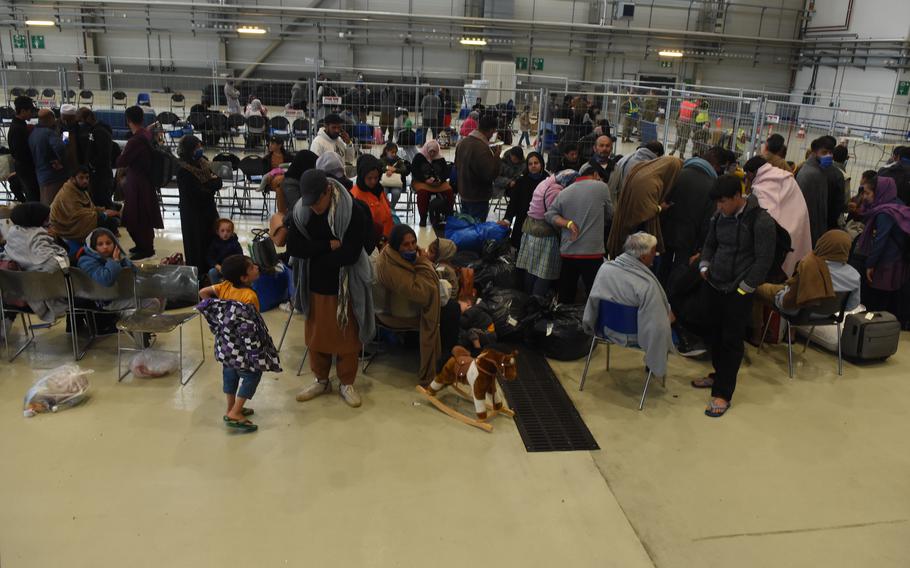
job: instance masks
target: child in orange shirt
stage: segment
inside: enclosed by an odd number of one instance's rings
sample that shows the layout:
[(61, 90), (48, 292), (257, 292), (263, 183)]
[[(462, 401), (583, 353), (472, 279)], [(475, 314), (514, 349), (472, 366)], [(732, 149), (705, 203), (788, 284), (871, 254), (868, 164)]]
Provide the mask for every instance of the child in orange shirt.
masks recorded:
[[(252, 305), (259, 311), (260, 305), (257, 294), (251, 287), (252, 283), (259, 278), (259, 267), (248, 257), (241, 255), (233, 255), (226, 258), (222, 264), (221, 271), (224, 281), (218, 284), (201, 289), (199, 293), (201, 299), (217, 298), (223, 300), (229, 300)], [(253, 409), (244, 408), (245, 402), (253, 397), (262, 375), (261, 371), (245, 371), (225, 366), (223, 368), (223, 390), (227, 398), (227, 409), (224, 419), (226, 426), (251, 433), (259, 428), (246, 417), (254, 413)]]

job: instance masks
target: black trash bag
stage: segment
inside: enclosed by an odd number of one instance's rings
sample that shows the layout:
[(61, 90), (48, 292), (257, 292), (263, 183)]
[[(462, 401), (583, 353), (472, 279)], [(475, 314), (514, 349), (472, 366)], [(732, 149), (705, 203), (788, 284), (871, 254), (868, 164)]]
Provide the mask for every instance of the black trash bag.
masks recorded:
[(484, 260), (491, 261), (495, 260), (503, 256), (509, 256), (511, 253), (511, 241), (507, 238), (496, 240), (485, 240), (482, 247), (482, 257)]
[(592, 337), (584, 332), (582, 325), (582, 321), (585, 305), (556, 304), (539, 315), (528, 328), (525, 335), (527, 344), (532, 348), (542, 353), (549, 358), (565, 361), (577, 360), (586, 357), (591, 345)]
[(520, 290), (491, 288), (481, 302), (492, 316), (496, 334), (498, 340), (507, 340), (523, 332), (527, 324), (533, 321), (531, 310), (539, 309), (537, 303), (533, 301), (531, 297)]
[(452, 264), (459, 267), (472, 267), (479, 262), (480, 256), (477, 252), (466, 250), (458, 250), (453, 257), (451, 261)]
[(492, 261), (484, 260), (471, 266), (475, 272), (474, 280), (475, 288), (481, 297), (486, 297), (491, 289), (503, 288), (508, 289), (518, 289), (522, 288), (521, 276), (512, 260), (507, 257), (500, 257)]

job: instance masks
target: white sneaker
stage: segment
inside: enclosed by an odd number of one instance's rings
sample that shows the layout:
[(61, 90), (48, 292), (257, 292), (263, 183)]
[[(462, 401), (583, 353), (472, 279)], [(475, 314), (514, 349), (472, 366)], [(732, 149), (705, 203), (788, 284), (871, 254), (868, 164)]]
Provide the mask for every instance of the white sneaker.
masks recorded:
[(341, 385), (339, 389), (339, 393), (342, 399), (350, 406), (354, 408), (360, 407), (362, 403), (361, 398), (352, 385)]
[(296, 400), (301, 402), (310, 400), (324, 394), (331, 392), (331, 382), (327, 380), (323, 381), (317, 379), (312, 384), (305, 388), (296, 395)]

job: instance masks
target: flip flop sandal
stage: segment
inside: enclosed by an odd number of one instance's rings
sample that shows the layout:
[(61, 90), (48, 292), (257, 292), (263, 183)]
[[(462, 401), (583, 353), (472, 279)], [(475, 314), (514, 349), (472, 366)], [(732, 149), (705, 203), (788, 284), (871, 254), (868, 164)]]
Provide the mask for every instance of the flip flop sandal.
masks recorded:
[(248, 420), (236, 421), (238, 420), (228, 419), (225, 423), (227, 427), (234, 429), (240, 430), (244, 432), (255, 432), (259, 427)]
[[(250, 416), (254, 414), (254, 410), (251, 408), (243, 408), (241, 412), (243, 416)], [(223, 416), (223, 420), (226, 422), (230, 420), (230, 419), (227, 415)]]
[(717, 418), (723, 416), (729, 409), (732, 405), (729, 401), (726, 405), (716, 405), (712, 399), (709, 407), (705, 411), (705, 415), (713, 418)]
[(690, 381), (691, 387), (702, 389), (709, 388), (713, 387), (714, 383), (714, 379), (715, 373), (711, 372), (706, 377)]

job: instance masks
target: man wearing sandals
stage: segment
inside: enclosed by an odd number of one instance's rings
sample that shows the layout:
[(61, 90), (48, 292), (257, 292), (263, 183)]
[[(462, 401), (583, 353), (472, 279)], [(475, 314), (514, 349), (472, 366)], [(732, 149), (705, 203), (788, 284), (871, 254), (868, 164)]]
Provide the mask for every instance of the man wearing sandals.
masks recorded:
[(743, 198), (741, 182), (737, 176), (725, 175), (718, 178), (709, 195), (717, 203), (717, 211), (711, 219), (699, 266), (701, 275), (708, 285), (711, 353), (714, 371), (708, 377), (691, 382), (695, 388), (711, 388), (712, 399), (704, 414), (711, 417), (720, 417), (729, 409), (736, 384), (737, 376), (744, 352), (744, 342), (751, 313), (752, 295), (758, 286), (764, 282), (773, 261), (776, 239), (774, 222), (768, 213), (760, 207), (754, 194)]

